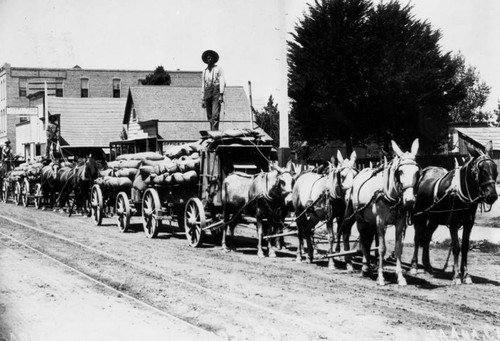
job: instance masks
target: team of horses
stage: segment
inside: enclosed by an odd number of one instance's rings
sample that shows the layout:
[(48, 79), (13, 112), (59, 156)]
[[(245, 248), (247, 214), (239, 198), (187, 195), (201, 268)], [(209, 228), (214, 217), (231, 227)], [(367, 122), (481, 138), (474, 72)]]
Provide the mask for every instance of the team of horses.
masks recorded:
[[(487, 153), (469, 147), (470, 159), (463, 165), (449, 171), (438, 167), (421, 168), (416, 160), (420, 142), (416, 139), (408, 152), (403, 152), (395, 142), (391, 141), (395, 157), (377, 167), (370, 167), (357, 171), (355, 151), (346, 159), (338, 151), (336, 162), (332, 162), (320, 173), (312, 171), (295, 172), (293, 167), (282, 168), (274, 167), (268, 172), (252, 175), (234, 172), (225, 178), (222, 190), (225, 226), (222, 238), (222, 249), (228, 253), (233, 247), (234, 228), (241, 221), (244, 214), (255, 217), (258, 234), (258, 256), (263, 258), (262, 241), (263, 234), (273, 235), (278, 231), (282, 231), (287, 213), (294, 212), (298, 238), (296, 261), (302, 262), (304, 238), (307, 246), (306, 260), (312, 263), (314, 255), (313, 233), (319, 222), (326, 222), (329, 245), (328, 253), (332, 253), (336, 238), (335, 252), (339, 252), (342, 238), (345, 251), (349, 250), (349, 239), (352, 226), (356, 223), (359, 234), (359, 242), (363, 258), (361, 271), (363, 275), (371, 274), (370, 257), (371, 244), (375, 241), (378, 253), (378, 285), (385, 285), (384, 266), (386, 250), (386, 230), (389, 225), (395, 225), (395, 252), (397, 281), (399, 285), (406, 285), (401, 259), (404, 235), (407, 228), (413, 222), (415, 233), (414, 255), (411, 264), (411, 275), (417, 274), (419, 248), (423, 247), (423, 266), (427, 271), (433, 272), (429, 260), (429, 247), (432, 236), (438, 225), (445, 225), (449, 227), (454, 260), (453, 283), (473, 283), (466, 267), (470, 233), (474, 223), (476, 211), (479, 205), (492, 205), (498, 197), (496, 190), (497, 166)], [(268, 254), (271, 258), (276, 256), (271, 237), (268, 240)], [(226, 245), (226, 230), (231, 231), (231, 249)], [(352, 271), (352, 258), (346, 255), (345, 260), (347, 269)], [(328, 257), (328, 268), (336, 267), (332, 257)], [(458, 236), (458, 230), (463, 227), (461, 245)], [(336, 237), (334, 233), (334, 219), (337, 223)], [(463, 257), (459, 266), (460, 252)]]
[(99, 169), (102, 168), (91, 155), (84, 158), (80, 158), (75, 162), (52, 162), (42, 168), (41, 175), (41, 179), (42, 205), (44, 208), (51, 207), (55, 209), (67, 209), (70, 215), (76, 211), (84, 213), (89, 213), (89, 202), (88, 204), (90, 190), (95, 180), (99, 174)]
[[(314, 232), (321, 222), (325, 223), (329, 241), (328, 254), (332, 254), (336, 242), (335, 252), (339, 253), (342, 239), (344, 251), (349, 251), (352, 226), (356, 223), (359, 234), (359, 244), (363, 258), (361, 270), (363, 275), (370, 275), (372, 268), (370, 262), (371, 245), (374, 241), (378, 247), (377, 283), (385, 286), (384, 267), (386, 248), (386, 230), (389, 225), (395, 225), (395, 252), (397, 281), (399, 285), (406, 285), (401, 259), (405, 230), (412, 222), (415, 230), (414, 249), (410, 274), (417, 275), (419, 247), (423, 249), (422, 262), (426, 271), (432, 272), (429, 256), (429, 246), (434, 232), (439, 225), (449, 226), (451, 238), (451, 248), (454, 258), (453, 283), (473, 283), (467, 267), (470, 234), (479, 205), (492, 205), (498, 198), (496, 190), (497, 166), (487, 153), (469, 147), (470, 158), (464, 165), (448, 170), (438, 167), (421, 168), (416, 160), (419, 144), (417, 138), (413, 143), (409, 152), (403, 152), (395, 142), (391, 140), (394, 158), (376, 167), (370, 166), (359, 171), (356, 162), (357, 156), (354, 151), (347, 159), (339, 152), (321, 171), (307, 170), (297, 170), (291, 162), (284, 168), (271, 164), (269, 171), (251, 175), (234, 171), (224, 179), (221, 190), (223, 206), (222, 250), (227, 253), (234, 249), (234, 230), (238, 223), (248, 219), (256, 225), (258, 241), (257, 252), (259, 257), (264, 258), (263, 239), (267, 235), (267, 256), (276, 258), (276, 238), (268, 237), (281, 233), (286, 226), (285, 218), (292, 211), (297, 228), (298, 242), (296, 260), (302, 263), (305, 239), (307, 252), (305, 256), (306, 261), (313, 262), (315, 254)], [(90, 190), (104, 165), (89, 156), (72, 163), (52, 162), (42, 168), (41, 179), (42, 205), (57, 208), (66, 208), (70, 215), (76, 211), (89, 213)], [(348, 271), (352, 271), (352, 259), (349, 252), (345, 252), (345, 263)], [(328, 268), (333, 269), (336, 265), (332, 257), (328, 257)], [(457, 235), (460, 228), (464, 228), (461, 243)], [(336, 220), (337, 232), (333, 231)], [(460, 252), (463, 256), (459, 265)], [(228, 231), (231, 237), (227, 243)]]

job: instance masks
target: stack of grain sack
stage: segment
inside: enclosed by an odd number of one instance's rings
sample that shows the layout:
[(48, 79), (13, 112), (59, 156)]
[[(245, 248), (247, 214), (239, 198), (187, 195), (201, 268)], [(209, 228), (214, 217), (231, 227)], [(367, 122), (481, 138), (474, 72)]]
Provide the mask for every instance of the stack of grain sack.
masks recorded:
[(146, 152), (131, 154), (123, 154), (117, 157), (115, 161), (108, 162), (108, 168), (102, 171), (99, 178), (96, 180), (96, 184), (118, 190), (126, 190), (133, 188), (142, 192), (153, 185), (177, 185), (194, 184), (198, 181), (200, 165), (200, 156), (198, 152), (202, 147), (201, 143), (197, 143), (186, 144), (169, 148), (164, 156), (154, 152)]
[(39, 162), (25, 162), (16, 167), (10, 172), (8, 176), (10, 181), (14, 181), (23, 180), (26, 176), (31, 181), (38, 181), (41, 175), (41, 171), (43, 167), (43, 164)]

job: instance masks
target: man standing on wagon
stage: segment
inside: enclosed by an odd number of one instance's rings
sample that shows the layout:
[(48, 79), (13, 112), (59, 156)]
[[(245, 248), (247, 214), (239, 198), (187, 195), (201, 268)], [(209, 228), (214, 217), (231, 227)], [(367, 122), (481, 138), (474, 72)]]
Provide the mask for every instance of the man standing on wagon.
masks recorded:
[(203, 52), (202, 57), (203, 62), (207, 64), (207, 68), (203, 71), (202, 80), (202, 107), (206, 109), (208, 119), (210, 123), (210, 130), (218, 130), (221, 110), (221, 106), (224, 101), (223, 96), (225, 88), (225, 80), (223, 70), (216, 64), (219, 59), (219, 55), (214, 50), (207, 50)]

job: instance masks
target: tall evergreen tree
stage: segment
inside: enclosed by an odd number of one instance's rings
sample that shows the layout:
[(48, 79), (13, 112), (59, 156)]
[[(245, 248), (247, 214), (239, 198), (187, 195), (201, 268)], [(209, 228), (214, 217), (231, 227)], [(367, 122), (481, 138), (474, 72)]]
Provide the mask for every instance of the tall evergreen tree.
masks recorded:
[(464, 98), (464, 87), (455, 77), (458, 65), (448, 53), (442, 54), (438, 43), (441, 37), (440, 32), (432, 29), (429, 23), (416, 20), (411, 13), (411, 6), (401, 6), (396, 0), (374, 6), (367, 0), (316, 0), (315, 4), (309, 7), (309, 12), (297, 26), (293, 41), (289, 43), (289, 95), (293, 100), (292, 115), (298, 124), (301, 135), (313, 145), (331, 139), (345, 140), (349, 150), (351, 139), (361, 141), (369, 137), (389, 145), (390, 139), (409, 146), (415, 137), (420, 137), (422, 149), (430, 151), (437, 148), (445, 137), (450, 108)]

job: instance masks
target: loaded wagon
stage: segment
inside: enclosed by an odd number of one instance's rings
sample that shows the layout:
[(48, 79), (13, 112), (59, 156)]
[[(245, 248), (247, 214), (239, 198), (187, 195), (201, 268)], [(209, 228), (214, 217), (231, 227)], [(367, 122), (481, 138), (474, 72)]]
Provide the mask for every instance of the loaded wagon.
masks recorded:
[[(222, 132), (217, 131), (203, 132), (200, 140), (192, 143), (169, 147), (165, 152), (163, 159), (146, 161), (139, 167), (132, 187), (127, 191), (109, 191), (100, 184), (96, 184), (92, 190), (92, 205), (94, 219), (101, 220), (106, 206), (113, 207), (121, 230), (127, 230), (131, 216), (141, 214), (144, 231), (148, 238), (155, 238), (161, 230), (163, 224), (175, 222), (179, 228), (183, 228), (190, 245), (194, 247), (201, 245), (205, 232), (210, 230), (212, 234), (220, 237), (223, 225), (222, 184), (226, 176), (235, 171), (253, 174), (268, 170), (272, 147), (268, 136), (257, 130), (235, 130)], [(135, 157), (125, 156), (131, 160)], [(143, 182), (137, 180), (139, 177)]]
[(22, 195), (21, 197), (22, 189), (22, 184), (25, 178), (26, 164), (19, 161), (12, 161), (10, 167), (7, 167), (6, 162), (3, 162), (2, 168), (4, 172), (5, 171), (10, 168), (14, 168), (3, 174), (2, 179), (1, 190), (2, 195), (2, 199), (6, 204), (9, 200), (13, 199), (16, 204), (19, 205), (22, 203)]

